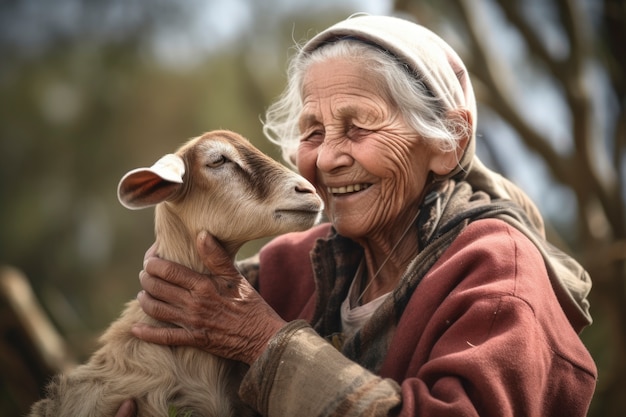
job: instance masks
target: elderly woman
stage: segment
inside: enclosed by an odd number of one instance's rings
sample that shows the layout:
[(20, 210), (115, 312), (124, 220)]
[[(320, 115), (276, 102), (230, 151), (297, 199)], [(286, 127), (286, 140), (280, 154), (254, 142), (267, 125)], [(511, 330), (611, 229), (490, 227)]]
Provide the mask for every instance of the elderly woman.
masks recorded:
[(209, 278), (148, 255), (140, 280), (144, 290), (138, 296), (143, 309), (155, 318), (177, 324), (179, 328), (134, 327), (135, 336), (155, 343), (193, 346), (251, 365), (240, 388), (241, 399), (265, 416), (585, 416), (595, 387), (596, 366), (577, 335), (590, 321), (586, 297), (591, 285), (585, 270), (545, 242), (542, 221), (534, 206), (516, 186), (485, 168), (474, 156), (476, 105), (468, 74), (460, 58), (442, 39), (420, 25), (392, 17), (358, 16), (336, 24), (308, 41), (291, 62), (287, 91), (268, 111), (264, 128), (269, 137), (281, 145), (285, 156), (316, 188), (324, 201), (329, 222), (305, 232), (282, 236), (269, 243), (255, 260), (240, 263), (241, 273), (225, 260), (220, 247), (209, 236), (200, 236), (198, 248), (213, 275)]

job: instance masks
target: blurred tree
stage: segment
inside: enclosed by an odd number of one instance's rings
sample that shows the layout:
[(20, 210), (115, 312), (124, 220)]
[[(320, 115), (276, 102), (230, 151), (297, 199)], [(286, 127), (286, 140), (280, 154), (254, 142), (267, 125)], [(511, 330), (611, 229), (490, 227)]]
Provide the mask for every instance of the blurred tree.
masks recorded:
[[(470, 0), (423, 1), (395, 0), (396, 10), (412, 15), (438, 32), (445, 33), (460, 51), (472, 75), (480, 105), (479, 127), (484, 148), (492, 161), (504, 175), (521, 180), (542, 207), (551, 225), (550, 238), (580, 260), (590, 273), (594, 284), (591, 296), (595, 324), (581, 334), (598, 363), (600, 376), (590, 416), (626, 416), (626, 353), (626, 200), (626, 79), (626, 4), (619, 0), (590, 1), (558, 0), (544, 1)], [(519, 175), (522, 163), (509, 163), (516, 146), (504, 133), (511, 130), (527, 150), (529, 157), (524, 160), (530, 170)], [(562, 195), (553, 207), (546, 206), (550, 194)]]

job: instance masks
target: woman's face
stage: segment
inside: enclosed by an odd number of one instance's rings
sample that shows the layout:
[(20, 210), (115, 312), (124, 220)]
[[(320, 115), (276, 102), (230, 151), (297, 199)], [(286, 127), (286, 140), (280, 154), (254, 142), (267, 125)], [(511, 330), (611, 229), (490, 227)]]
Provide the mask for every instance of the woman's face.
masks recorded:
[(299, 122), (301, 136), (296, 161), (300, 173), (315, 185), (325, 202), (327, 215), (340, 234), (354, 239), (367, 238), (379, 233), (394, 233), (395, 229), (404, 228), (415, 213), (429, 171), (441, 172), (442, 161), (437, 152), (407, 126), (398, 110), (390, 103), (376, 78), (356, 61), (339, 58), (311, 65), (303, 81), (303, 109)]

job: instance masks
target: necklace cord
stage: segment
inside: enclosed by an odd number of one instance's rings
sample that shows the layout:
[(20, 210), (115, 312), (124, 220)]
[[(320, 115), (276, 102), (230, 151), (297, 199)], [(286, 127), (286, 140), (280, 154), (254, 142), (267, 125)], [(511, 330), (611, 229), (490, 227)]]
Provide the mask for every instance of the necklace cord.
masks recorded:
[[(374, 282), (381, 271), (405, 237), (409, 231), (415, 223), (421, 211), (421, 207), (417, 212), (400, 237), (387, 256), (372, 278), (361, 292), (359, 296), (355, 302), (355, 305), (359, 305), (360, 302), (364, 295), (371, 285)], [(363, 257), (357, 269), (354, 279), (356, 279), (357, 275), (361, 272), (361, 267), (363, 263)]]

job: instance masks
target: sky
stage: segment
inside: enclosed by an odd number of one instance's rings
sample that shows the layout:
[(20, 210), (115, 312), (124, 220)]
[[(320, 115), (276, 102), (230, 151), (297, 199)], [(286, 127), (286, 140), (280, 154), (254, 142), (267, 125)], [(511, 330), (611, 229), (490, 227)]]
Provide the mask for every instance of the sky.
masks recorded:
[[(166, 64), (170, 62), (180, 68), (199, 62), (197, 51), (210, 52), (237, 38), (240, 34), (241, 30), (251, 26), (251, 21), (255, 18), (253, 9), (249, 5), (251, 0), (212, 1), (193, 0), (196, 11), (194, 20), (189, 22), (187, 30), (183, 33), (177, 33), (170, 31), (162, 31), (154, 36), (153, 47), (155, 55)], [(312, 15), (328, 10), (335, 9), (339, 6), (357, 12), (363, 12), (371, 14), (389, 14), (392, 10), (392, 0), (306, 0), (302, 1), (282, 0), (273, 0), (273, 16), (277, 21), (282, 16), (305, 12)]]

